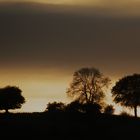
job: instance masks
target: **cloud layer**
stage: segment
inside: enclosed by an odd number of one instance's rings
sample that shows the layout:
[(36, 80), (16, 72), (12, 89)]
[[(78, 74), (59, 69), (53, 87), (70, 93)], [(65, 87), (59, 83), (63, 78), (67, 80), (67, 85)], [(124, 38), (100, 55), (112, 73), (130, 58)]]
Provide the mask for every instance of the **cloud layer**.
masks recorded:
[(34, 5), (25, 3), (27, 4), (13, 4), (1, 6), (0, 13), (0, 20), (1, 18), (0, 27), (0, 65), (6, 68), (19, 68), (38, 68), (45, 69), (43, 68), (54, 69), (64, 69), (69, 70), (83, 66), (94, 66), (100, 67), (111, 73), (111, 70), (114, 74), (116, 72), (120, 73), (124, 71), (129, 68), (130, 72), (133, 71), (138, 71), (140, 67), (138, 65), (140, 57), (139, 55), (140, 49), (139, 47), (140, 43), (139, 39), (140, 33), (140, 21), (139, 17), (125, 17), (113, 16), (107, 12), (109, 11), (103, 12), (95, 9), (91, 12), (87, 13), (88, 12), (81, 9), (68, 8), (70, 9), (66, 10), (64, 6), (64, 8), (58, 6), (40, 5)]

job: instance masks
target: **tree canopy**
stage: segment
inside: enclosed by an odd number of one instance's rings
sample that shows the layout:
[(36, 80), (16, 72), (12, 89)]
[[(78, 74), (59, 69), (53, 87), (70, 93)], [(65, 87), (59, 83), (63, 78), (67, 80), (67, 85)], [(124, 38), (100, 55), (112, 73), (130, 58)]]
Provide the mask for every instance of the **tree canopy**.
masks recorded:
[(114, 105), (107, 105), (104, 110), (104, 113), (107, 114), (112, 115), (115, 111), (114, 107), (112, 106)]
[(123, 106), (127, 107), (134, 108), (135, 115), (137, 118), (137, 107), (140, 106), (140, 74), (136, 74), (132, 75), (126, 76), (121, 79), (117, 82), (116, 81), (116, 85), (112, 88), (112, 95), (114, 98), (114, 102), (117, 103), (121, 104)]
[(74, 73), (72, 83), (71, 82), (70, 86), (67, 91), (68, 96), (69, 96), (75, 99), (73, 100), (78, 100), (80, 102), (89, 104), (100, 103), (104, 97), (104, 88), (107, 88), (110, 81), (109, 78), (104, 76), (98, 69), (94, 68), (82, 68), (75, 72)]
[(0, 88), (0, 110), (5, 110), (7, 113), (9, 109), (17, 109), (21, 108), (22, 104), (25, 103), (25, 99), (21, 94), (22, 91), (17, 87), (13, 86), (7, 86), (3, 88)]
[(61, 102), (54, 102), (52, 103), (48, 103), (47, 106), (46, 111), (54, 113), (59, 112), (61, 112), (65, 110), (65, 104)]

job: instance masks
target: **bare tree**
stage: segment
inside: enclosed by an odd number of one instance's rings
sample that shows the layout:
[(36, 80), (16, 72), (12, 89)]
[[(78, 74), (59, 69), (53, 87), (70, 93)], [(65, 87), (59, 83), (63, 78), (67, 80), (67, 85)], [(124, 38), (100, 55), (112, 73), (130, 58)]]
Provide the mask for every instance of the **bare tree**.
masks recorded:
[(94, 68), (83, 68), (75, 72), (73, 76), (73, 80), (69, 87), (67, 91), (68, 96), (69, 96), (75, 99), (73, 100), (78, 100), (80, 102), (89, 104), (100, 103), (104, 97), (104, 89), (107, 88), (110, 81), (109, 78), (105, 77), (104, 76), (98, 69)]

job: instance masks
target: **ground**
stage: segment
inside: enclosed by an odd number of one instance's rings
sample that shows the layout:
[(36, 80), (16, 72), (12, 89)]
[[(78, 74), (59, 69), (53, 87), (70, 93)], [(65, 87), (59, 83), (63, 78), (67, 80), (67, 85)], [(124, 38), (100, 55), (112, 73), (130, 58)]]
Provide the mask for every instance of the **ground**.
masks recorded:
[(0, 114), (0, 133), (1, 137), (13, 139), (63, 139), (67, 140), (80, 139), (88, 139), (92, 140), (101, 139), (119, 139), (117, 140), (124, 139), (129, 139), (127, 138), (135, 139), (139, 137), (140, 125), (140, 119), (138, 118), (129, 117), (121, 116), (114, 116), (102, 114), (95, 115), (93, 114), (68, 113), (67, 113), (20, 113), (16, 114)]

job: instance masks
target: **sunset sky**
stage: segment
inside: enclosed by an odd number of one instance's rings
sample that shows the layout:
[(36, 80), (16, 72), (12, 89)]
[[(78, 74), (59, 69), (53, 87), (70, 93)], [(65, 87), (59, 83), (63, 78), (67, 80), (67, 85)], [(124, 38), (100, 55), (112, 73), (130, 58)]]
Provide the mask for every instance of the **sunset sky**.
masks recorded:
[[(0, 0), (0, 78), (0, 86), (13, 85), (19, 86), (23, 91), (22, 95), (26, 97), (27, 102), (20, 111), (44, 111), (48, 102), (57, 101), (69, 102), (70, 100), (66, 95), (66, 91), (72, 79), (73, 72), (82, 67), (93, 67), (97, 68), (105, 75), (111, 78), (113, 83), (121, 77), (128, 74), (139, 73), (140, 71), (140, 67), (139, 63), (140, 57), (139, 53), (140, 49), (140, 0), (13, 0)], [(111, 104), (111, 97), (106, 100)]]

